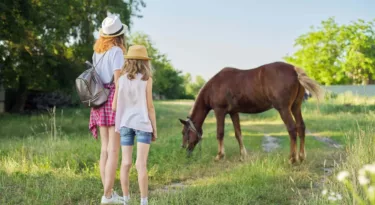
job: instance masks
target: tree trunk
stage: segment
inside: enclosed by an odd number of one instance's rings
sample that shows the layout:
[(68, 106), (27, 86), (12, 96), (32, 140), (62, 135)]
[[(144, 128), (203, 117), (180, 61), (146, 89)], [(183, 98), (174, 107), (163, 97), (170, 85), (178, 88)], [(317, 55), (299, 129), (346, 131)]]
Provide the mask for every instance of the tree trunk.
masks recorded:
[(19, 81), (19, 85), (15, 95), (15, 101), (13, 105), (11, 107), (10, 112), (19, 113), (17, 112), (21, 112), (25, 109), (24, 108), (27, 98), (27, 85), (26, 78), (22, 76), (20, 76)]
[(368, 80), (368, 84), (375, 84), (375, 79), (374, 79), (372, 74), (370, 73), (369, 72)]

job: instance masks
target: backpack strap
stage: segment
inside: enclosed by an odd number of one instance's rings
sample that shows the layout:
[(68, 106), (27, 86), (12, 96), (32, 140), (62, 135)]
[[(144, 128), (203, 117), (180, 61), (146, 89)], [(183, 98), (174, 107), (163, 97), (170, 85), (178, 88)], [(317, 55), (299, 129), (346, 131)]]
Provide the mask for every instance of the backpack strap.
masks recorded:
[[(93, 66), (95, 70), (96, 68), (96, 67), (103, 58), (107, 52), (107, 50), (95, 65), (94, 65)], [(96, 63), (96, 55), (94, 52), (94, 59), (93, 59)], [(93, 63), (94, 64), (94, 61)]]
[[(96, 68), (96, 65), (101, 61), (107, 52), (107, 50), (104, 54), (95, 65), (94, 67), (93, 65), (95, 71)], [(111, 85), (114, 81), (114, 76), (113, 74), (110, 82)], [(96, 61), (96, 56), (94, 53), (94, 59), (92, 60)]]

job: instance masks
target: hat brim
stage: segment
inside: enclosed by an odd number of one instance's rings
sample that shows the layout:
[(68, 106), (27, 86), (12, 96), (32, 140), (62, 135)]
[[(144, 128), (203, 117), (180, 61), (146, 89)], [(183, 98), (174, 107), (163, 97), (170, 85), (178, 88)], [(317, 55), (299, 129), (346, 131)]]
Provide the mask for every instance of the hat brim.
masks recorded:
[(152, 58), (141, 56), (127, 56), (126, 54), (125, 59), (130, 60), (134, 59), (135, 60), (152, 60)]
[(102, 29), (99, 30), (99, 35), (102, 37), (107, 38), (116, 37), (124, 34), (126, 31), (127, 26), (125, 24), (121, 24), (123, 25), (123, 28), (120, 33), (113, 35), (107, 35), (103, 33)]

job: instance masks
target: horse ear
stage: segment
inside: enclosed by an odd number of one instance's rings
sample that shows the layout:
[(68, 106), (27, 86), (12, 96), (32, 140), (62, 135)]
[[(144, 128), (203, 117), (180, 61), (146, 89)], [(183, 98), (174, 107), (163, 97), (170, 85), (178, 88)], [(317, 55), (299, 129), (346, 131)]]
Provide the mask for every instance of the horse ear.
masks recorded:
[(178, 120), (184, 125), (188, 124), (187, 123), (187, 121), (180, 119)]

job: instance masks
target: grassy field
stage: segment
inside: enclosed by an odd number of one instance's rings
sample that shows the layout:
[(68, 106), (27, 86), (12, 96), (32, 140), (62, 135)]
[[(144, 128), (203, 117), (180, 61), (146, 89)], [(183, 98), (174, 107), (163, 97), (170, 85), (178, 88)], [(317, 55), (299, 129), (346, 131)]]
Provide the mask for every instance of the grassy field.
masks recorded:
[[(239, 150), (230, 119), (226, 118), (225, 142), (226, 158), (218, 162), (213, 161), (217, 151), (215, 119), (211, 112), (204, 125), (204, 139), (191, 158), (186, 158), (186, 152), (180, 148), (181, 140), (181, 126), (177, 119), (186, 117), (191, 107), (191, 101), (156, 101), (159, 140), (152, 144), (148, 165), (150, 181), (150, 204), (208, 204), (326, 204), (330, 202), (321, 195), (321, 190), (328, 189), (342, 193), (343, 198), (339, 204), (352, 204), (352, 195), (335, 180), (335, 173), (342, 169), (355, 170), (364, 164), (373, 162), (375, 158), (374, 148), (375, 118), (375, 98), (360, 98), (353, 96), (340, 96), (335, 99), (329, 99), (321, 105), (319, 110), (314, 102), (303, 103), (303, 113), (307, 129), (313, 134), (308, 134), (306, 138), (307, 160), (301, 164), (293, 165), (288, 164), (289, 139), (285, 128), (275, 110), (256, 115), (241, 115), (241, 124), (245, 143), (249, 156), (244, 162), (239, 162)], [(32, 115), (0, 115), (0, 204), (99, 204), (102, 191), (98, 165), (100, 146), (100, 142), (93, 139), (87, 130), (89, 114), (89, 109), (66, 109)], [(278, 138), (281, 146), (270, 154), (262, 151), (262, 141), (265, 133)], [(133, 166), (131, 173), (131, 195), (133, 204), (138, 204), (139, 196), (136, 171)], [(312, 136), (323, 136), (328, 137), (343, 145), (341, 149), (331, 147), (325, 143), (317, 140)], [(117, 176), (115, 188), (121, 193), (120, 184)]]

